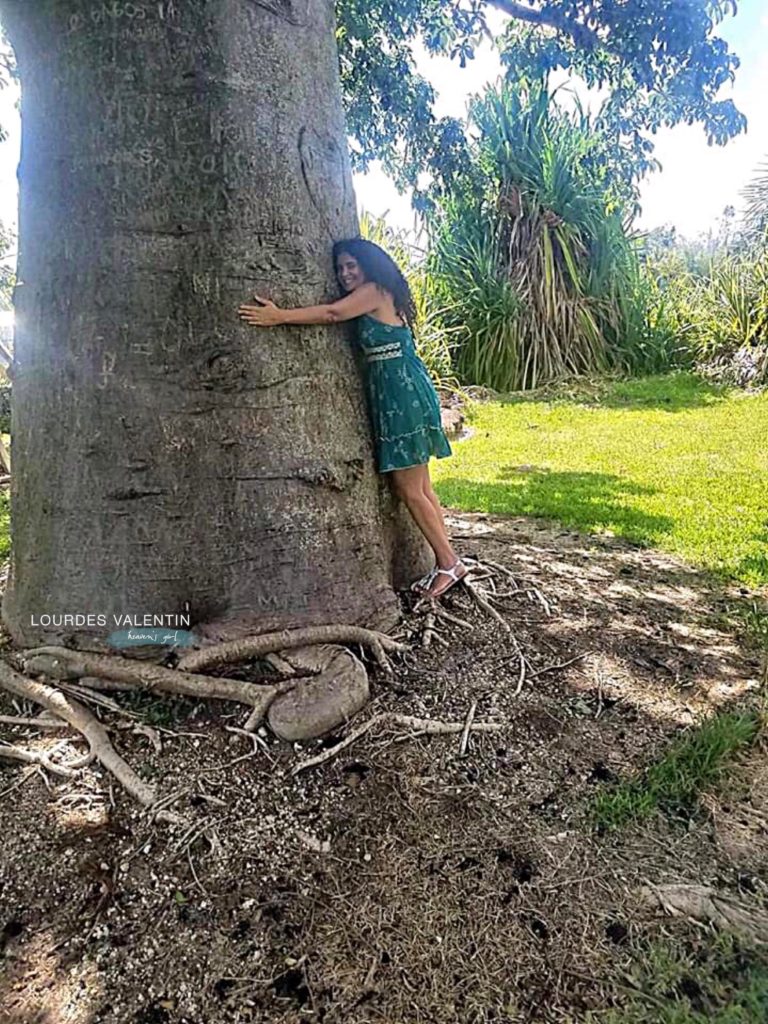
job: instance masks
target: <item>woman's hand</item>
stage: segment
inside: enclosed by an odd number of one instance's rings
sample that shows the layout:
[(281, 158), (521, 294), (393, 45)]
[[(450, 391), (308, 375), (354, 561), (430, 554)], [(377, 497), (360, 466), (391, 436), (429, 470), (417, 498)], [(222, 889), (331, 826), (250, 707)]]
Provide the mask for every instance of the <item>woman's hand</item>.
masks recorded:
[(244, 304), (239, 307), (239, 318), (252, 326), (269, 327), (278, 325), (284, 322), (282, 318), (283, 311), (271, 300), (255, 295), (254, 297), (261, 305), (257, 306)]

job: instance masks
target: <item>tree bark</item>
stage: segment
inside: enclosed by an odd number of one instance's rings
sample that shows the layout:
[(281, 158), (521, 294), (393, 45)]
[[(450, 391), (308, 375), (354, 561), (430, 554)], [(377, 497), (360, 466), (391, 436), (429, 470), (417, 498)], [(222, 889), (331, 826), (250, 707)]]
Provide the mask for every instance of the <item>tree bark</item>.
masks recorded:
[[(332, 241), (358, 232), (344, 131), (331, 0), (0, 0), (0, 15), (16, 52), (22, 82), (19, 253), (13, 398), (12, 566), (1, 613), (17, 644), (69, 642), (99, 650), (117, 615), (190, 614), (190, 626), (215, 639), (330, 621), (386, 626), (398, 617), (394, 588), (426, 569), (424, 545), (374, 469), (367, 417), (348, 330), (331, 327), (256, 329), (240, 323), (236, 308), (258, 291), (287, 306), (311, 304), (336, 294), (330, 251)], [(40, 625), (42, 615), (107, 615), (105, 626)]]

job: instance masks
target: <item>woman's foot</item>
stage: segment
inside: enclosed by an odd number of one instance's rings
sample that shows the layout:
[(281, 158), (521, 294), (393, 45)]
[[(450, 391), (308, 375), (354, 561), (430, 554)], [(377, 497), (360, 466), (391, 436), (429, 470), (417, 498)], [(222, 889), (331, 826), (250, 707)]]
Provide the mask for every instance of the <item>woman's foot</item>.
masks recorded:
[(437, 566), (435, 566), (426, 574), (417, 580), (413, 582), (410, 586), (411, 591), (423, 596), (428, 592), (435, 579), (437, 571)]
[(435, 568), (433, 571), (434, 575), (433, 579), (426, 592), (429, 597), (436, 598), (442, 595), (466, 576), (468, 571), (461, 559), (457, 559), (453, 565), (445, 568)]

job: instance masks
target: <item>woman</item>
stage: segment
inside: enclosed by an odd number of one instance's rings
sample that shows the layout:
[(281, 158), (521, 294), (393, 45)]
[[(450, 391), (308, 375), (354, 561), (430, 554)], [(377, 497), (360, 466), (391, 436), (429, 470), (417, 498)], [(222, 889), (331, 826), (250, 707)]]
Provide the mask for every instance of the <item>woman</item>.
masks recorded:
[(389, 474), (395, 492), (404, 502), (434, 552), (437, 565), (427, 575), (412, 585), (416, 591), (437, 598), (466, 575), (467, 570), (454, 551), (445, 527), (441, 508), (430, 482), (428, 464), (431, 454), (443, 459), (452, 453), (441, 425), (439, 401), (426, 368), (416, 354), (412, 332), (415, 310), (408, 284), (393, 260), (379, 247), (364, 239), (349, 239), (334, 244), (333, 255), (337, 276), (346, 297), (332, 303), (295, 309), (280, 309), (271, 300), (255, 295), (260, 306), (241, 304), (238, 315), (248, 324), (261, 327), (334, 323), (358, 319), (358, 342), (366, 358), (366, 389), (373, 427), (378, 471)]

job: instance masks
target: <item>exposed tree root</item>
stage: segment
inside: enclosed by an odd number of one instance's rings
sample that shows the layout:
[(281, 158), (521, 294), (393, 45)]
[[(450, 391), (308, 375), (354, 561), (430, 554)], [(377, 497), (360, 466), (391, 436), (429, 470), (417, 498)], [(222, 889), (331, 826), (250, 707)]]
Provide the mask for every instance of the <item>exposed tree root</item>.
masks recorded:
[[(389, 712), (386, 712), (375, 716), (357, 728), (337, 744), (314, 757), (303, 761), (294, 767), (291, 774), (295, 775), (307, 769), (324, 763), (332, 759), (375, 727), (381, 725), (387, 725), (409, 730), (417, 735), (447, 735), (461, 733), (467, 728), (467, 722), (445, 722)], [(494, 723), (482, 723), (474, 724), (470, 721), (468, 731), (485, 732), (498, 732), (504, 729), (505, 725)]]
[(425, 649), (430, 646), (432, 640), (435, 635), (435, 626), (436, 614), (433, 601), (433, 606), (425, 615), (424, 627), (422, 635), (422, 645)]
[(468, 631), (472, 631), (474, 627), (467, 621), (449, 612), (439, 605), (436, 610), (436, 614), (438, 618), (446, 622), (460, 627)]
[(392, 671), (385, 653), (406, 651), (406, 647), (385, 634), (355, 626), (340, 624), (281, 631), (223, 643), (193, 651), (181, 658), (178, 666), (180, 670), (194, 672), (234, 663), (276, 652), (323, 644), (340, 644), (349, 643), (360, 644), (369, 648), (380, 667), (387, 671)]
[(735, 933), (756, 944), (768, 945), (768, 914), (732, 897), (719, 893), (711, 887), (694, 884), (677, 884), (651, 885), (642, 890), (641, 895), (650, 902), (657, 901), (666, 912), (673, 916), (682, 916), (703, 923), (713, 924), (719, 929)]
[(0, 724), (53, 729), (58, 729), (65, 728), (67, 725), (57, 718), (31, 717), (0, 715)]
[[(37, 670), (56, 676), (60, 665), (65, 678), (99, 677), (151, 691), (177, 694), (202, 699), (221, 699), (242, 703), (254, 709), (248, 721), (257, 724), (262, 720), (274, 698), (297, 685), (294, 680), (268, 685), (261, 685), (239, 680), (199, 675), (125, 658), (51, 646), (27, 650), (22, 655), (26, 671)], [(48, 656), (49, 661), (40, 663), (41, 656)], [(47, 667), (40, 669), (42, 663)]]
[[(538, 589), (502, 564), (465, 557), (464, 562), (469, 572), (457, 584), (445, 592), (445, 596), (454, 596), (462, 589), (484, 614), (492, 618), (507, 632), (512, 632), (511, 626), (494, 605), (501, 598), (517, 595), (538, 601), (547, 616), (551, 615), (550, 605)], [(474, 627), (464, 619), (448, 611), (441, 602), (442, 595), (436, 599), (423, 594), (413, 606), (413, 612), (422, 616), (420, 625), (405, 631), (410, 636), (421, 634), (421, 645), (426, 647), (435, 642), (448, 646), (444, 637), (437, 629), (438, 625), (447, 624), (471, 631)], [(501, 575), (513, 588), (502, 591), (497, 588), (497, 578)], [(521, 680), (525, 680), (525, 664), (521, 659)], [(522, 682), (518, 681), (518, 693), (522, 687)]]
[[(37, 703), (64, 720), (86, 739), (91, 752), (104, 768), (111, 773), (132, 796), (145, 807), (150, 808), (156, 803), (157, 797), (154, 788), (145, 783), (115, 750), (110, 741), (106, 729), (86, 707), (50, 686), (24, 677), (17, 672), (5, 661), (0, 658), (0, 687), (14, 695)], [(163, 810), (162, 819), (175, 822), (181, 819), (176, 815)]]
[(509, 624), (492, 605), (487, 597), (480, 590), (477, 585), (465, 579), (465, 585), (474, 601), (489, 615), (497, 621), (506, 630), (511, 632), (511, 628)]
[[(408, 645), (382, 633), (356, 626), (338, 624), (273, 632), (210, 646), (182, 654), (176, 669), (128, 657), (48, 645), (7, 655), (7, 661), (0, 661), (0, 688), (40, 704), (84, 736), (94, 757), (144, 806), (152, 809), (157, 818), (172, 821), (182, 820), (168, 809), (178, 794), (161, 797), (119, 756), (110, 742), (105, 728), (83, 702), (104, 704), (108, 710), (119, 711), (118, 705), (98, 691), (139, 691), (176, 694), (203, 700), (213, 699), (235, 701), (251, 709), (244, 731), (250, 735), (265, 718), (272, 702), (309, 678), (310, 665), (302, 663), (302, 649), (334, 644), (359, 645), (369, 649), (378, 666), (391, 673), (388, 654), (408, 651)], [(377, 726), (396, 728), (406, 733), (397, 739), (412, 739), (417, 736), (461, 734), (460, 750), (465, 753), (470, 732), (500, 732), (506, 727), (498, 723), (474, 723), (475, 704), (463, 722), (443, 722), (389, 712), (377, 715), (353, 730), (335, 746), (295, 766), (294, 774), (329, 761)], [(514, 593), (537, 599), (548, 615), (550, 607), (537, 589), (504, 566), (467, 559), (468, 573), (450, 595), (463, 591), (483, 611), (511, 633), (511, 628), (494, 605), (498, 599)], [(439, 599), (426, 598), (416, 603), (415, 611), (427, 604), (422, 627), (422, 645), (428, 647), (432, 642), (447, 647), (452, 628), (471, 630), (473, 624), (447, 610)], [(267, 661), (278, 678), (261, 684), (201, 673), (253, 659)], [(0, 746), (0, 755), (38, 765), (57, 774), (73, 774), (76, 763), (59, 764), (46, 754), (7, 745)], [(13, 669), (9, 661), (29, 673), (37, 673), (61, 681), (61, 689), (28, 678)], [(513, 637), (514, 651), (520, 662), (519, 693), (526, 679), (526, 659)], [(28, 725), (54, 727), (56, 723), (43, 719), (28, 718)], [(160, 743), (157, 733), (144, 729), (144, 733), (157, 749)], [(504, 577), (504, 593), (497, 588), (498, 577)]]
[[(72, 777), (78, 774), (79, 769), (83, 767), (82, 758), (77, 758), (73, 766), (53, 762), (51, 755), (48, 751), (36, 751), (19, 747), (0, 741), (0, 757), (40, 766), (50, 773), (66, 777)], [(60, 725), (66, 727), (67, 723), (61, 721)]]

